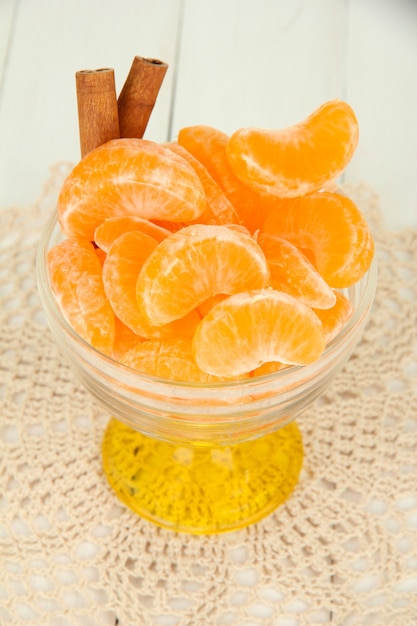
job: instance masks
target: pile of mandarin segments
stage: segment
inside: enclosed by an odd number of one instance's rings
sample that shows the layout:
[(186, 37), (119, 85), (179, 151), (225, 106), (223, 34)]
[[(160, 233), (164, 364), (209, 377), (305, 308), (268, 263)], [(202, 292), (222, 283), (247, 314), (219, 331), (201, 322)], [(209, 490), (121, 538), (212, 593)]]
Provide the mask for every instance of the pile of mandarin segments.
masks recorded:
[(375, 251), (372, 236), (360, 209), (334, 183), (350, 161), (358, 143), (358, 123), (352, 108), (344, 101), (334, 100), (324, 103), (300, 124), (277, 130), (242, 128), (230, 136), (212, 127), (200, 125), (181, 128), (176, 142), (161, 144), (145, 139), (115, 139), (88, 153), (67, 176), (58, 199), (58, 216), (64, 239), (48, 251), (48, 265), (52, 289), (65, 319), (82, 338), (103, 354), (141, 372), (168, 379), (202, 383), (242, 379), (274, 372), (291, 365), (306, 365), (316, 361), (352, 315), (352, 305), (343, 291), (360, 280), (369, 268)]

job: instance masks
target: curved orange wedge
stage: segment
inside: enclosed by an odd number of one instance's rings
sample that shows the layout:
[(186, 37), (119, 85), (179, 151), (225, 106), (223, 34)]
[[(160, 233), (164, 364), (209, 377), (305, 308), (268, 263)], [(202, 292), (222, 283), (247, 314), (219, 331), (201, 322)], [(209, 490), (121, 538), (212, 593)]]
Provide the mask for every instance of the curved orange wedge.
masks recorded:
[(238, 216), (236, 211), (220, 187), (210, 174), (204, 165), (182, 146), (174, 142), (163, 144), (171, 150), (186, 160), (193, 167), (200, 179), (206, 195), (207, 201), (207, 207), (199, 217), (194, 222), (209, 224), (229, 224), (238, 222)]
[(115, 314), (123, 323), (140, 337), (145, 338), (155, 338), (177, 336), (191, 336), (200, 318), (196, 311), (191, 311), (185, 319), (174, 320), (171, 324), (155, 327), (145, 318), (138, 306), (136, 296), (136, 287), (137, 279), (142, 267), (152, 252), (156, 249), (158, 242), (146, 234), (136, 231), (130, 231), (117, 238), (110, 248), (103, 266), (103, 281), (106, 294)]
[(335, 294), (336, 300), (334, 306), (326, 310), (313, 309), (319, 318), (321, 320), (325, 336), (326, 344), (330, 342), (333, 338), (337, 336), (353, 312), (353, 307), (350, 300), (340, 292), (336, 291)]
[(306, 257), (296, 246), (280, 237), (266, 233), (261, 233), (257, 239), (266, 256), (271, 272), (271, 286), (278, 291), (282, 291), (298, 298), (308, 306), (326, 310), (335, 304), (336, 297), (333, 291)]
[(262, 288), (268, 284), (269, 270), (263, 251), (252, 237), (240, 231), (220, 225), (211, 225), (195, 224), (184, 228), (163, 240), (145, 262), (140, 272), (137, 283), (137, 298), (140, 309), (151, 324), (158, 325), (165, 324), (182, 317), (211, 297), (219, 293), (230, 294), (253, 288)]
[(223, 191), (238, 214), (240, 222), (254, 232), (258, 226), (262, 203), (260, 195), (246, 185), (235, 175), (228, 162), (226, 154), (226, 149), (229, 139), (227, 134), (217, 129), (204, 125), (197, 125), (182, 128), (178, 135), (178, 143), (185, 148), (204, 165), (207, 170)]
[(331, 288), (345, 288), (357, 282), (369, 268), (374, 254), (374, 242), (366, 221), (359, 209), (348, 197), (330, 192), (317, 192), (298, 198), (282, 200), (278, 199), (275, 204), (270, 202), (268, 214), (264, 221), (262, 232), (284, 238), (306, 253), (308, 257), (314, 259), (314, 265)]
[(93, 245), (89, 242), (80, 238), (68, 238), (50, 249), (48, 256), (48, 268), (51, 282), (51, 286), (64, 317), (76, 332), (96, 349), (108, 355), (112, 352), (115, 335), (115, 317), (113, 311), (105, 294), (102, 277), (102, 267)]
[(193, 357), (191, 339), (183, 338), (151, 339), (138, 344), (122, 356), (121, 362), (129, 367), (150, 375), (168, 379), (186, 382), (220, 382), (225, 379), (215, 376), (213, 376), (199, 369), (195, 362)]
[(230, 137), (226, 151), (228, 162), (235, 175), (253, 190), (260, 192), (265, 192), (284, 197), (295, 197), (321, 189), (323, 185), (337, 177), (347, 166), (357, 146), (359, 133), (357, 120), (354, 111), (347, 103), (340, 100), (332, 100), (323, 104), (302, 122), (286, 128), (277, 130), (253, 128), (244, 128), (237, 131)]
[(150, 236), (158, 242), (170, 234), (170, 231), (155, 224), (149, 220), (135, 216), (128, 215), (119, 217), (108, 218), (97, 227), (94, 234), (94, 242), (100, 249), (107, 253), (111, 245), (120, 235), (133, 231), (138, 231)]
[(92, 241), (95, 229), (107, 218), (124, 215), (135, 215), (141, 218), (167, 220), (178, 222), (193, 220), (203, 212), (206, 206), (206, 199), (200, 180), (192, 167), (182, 158), (157, 143), (142, 139), (126, 138), (111, 141), (88, 153), (74, 168), (65, 180), (59, 196), (57, 206), (61, 228), (66, 235), (82, 236)]
[(198, 325), (193, 338), (193, 351), (195, 360), (200, 369), (217, 376), (232, 376), (252, 371), (268, 361), (302, 365), (314, 362), (323, 353), (325, 342), (322, 325), (316, 314), (308, 307), (290, 295), (270, 289), (263, 289), (239, 293), (231, 296), (214, 306)]

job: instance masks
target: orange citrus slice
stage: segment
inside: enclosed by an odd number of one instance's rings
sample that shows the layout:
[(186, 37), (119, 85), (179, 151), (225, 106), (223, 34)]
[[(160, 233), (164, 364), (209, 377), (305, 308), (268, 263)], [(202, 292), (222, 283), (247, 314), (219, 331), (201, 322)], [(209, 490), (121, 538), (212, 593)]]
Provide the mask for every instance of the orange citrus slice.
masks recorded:
[(278, 291), (283, 291), (299, 299), (307, 305), (314, 308), (327, 309), (335, 305), (336, 297), (333, 291), (324, 280), (319, 273), (302, 252), (290, 242), (275, 235), (264, 233), (258, 236), (257, 241), (265, 253), (271, 272), (271, 286)]
[(129, 215), (120, 217), (108, 218), (97, 227), (94, 234), (94, 242), (100, 249), (107, 253), (111, 245), (119, 236), (127, 232), (134, 231), (139, 231), (150, 236), (158, 242), (170, 234), (170, 231), (159, 226), (148, 220), (138, 217)]
[(265, 287), (269, 280), (269, 268), (262, 249), (251, 236), (226, 226), (196, 224), (185, 227), (162, 241), (144, 263), (137, 280), (137, 300), (140, 308), (150, 324), (159, 325), (168, 323), (189, 313), (209, 298), (219, 293), (230, 294), (245, 290)]
[(152, 141), (132, 138), (125, 138), (111, 141), (88, 153), (73, 169), (65, 180), (59, 195), (57, 206), (61, 228), (67, 236), (82, 236), (92, 241), (95, 229), (107, 218), (125, 215), (135, 215), (142, 218), (167, 220), (177, 222), (193, 220), (203, 212), (206, 206), (206, 198), (199, 178), (189, 163), (170, 150)]
[(323, 104), (302, 122), (286, 128), (276, 130), (253, 128), (242, 128), (231, 135), (226, 150), (228, 162), (235, 175), (253, 190), (285, 197), (295, 197), (321, 189), (325, 183), (334, 179), (345, 169), (354, 153), (358, 142), (358, 124), (354, 111), (347, 103), (340, 100), (333, 100)]
[(350, 300), (340, 292), (336, 291), (335, 293), (336, 301), (333, 307), (326, 310), (322, 310), (314, 309), (322, 324), (325, 336), (326, 344), (330, 342), (333, 338), (337, 336), (344, 326), (347, 321), (350, 317), (353, 311), (353, 306)]
[(251, 377), (256, 377), (266, 375), (280, 371), (290, 366), (276, 361), (270, 361), (265, 363), (254, 369), (251, 373)]
[(298, 198), (282, 200), (278, 199), (274, 207), (273, 201), (269, 202), (269, 211), (262, 228), (262, 232), (284, 238), (305, 252), (309, 258), (314, 259), (314, 264), (325, 281), (333, 288), (344, 288), (356, 283), (369, 268), (374, 254), (374, 243), (365, 219), (357, 206), (348, 197), (330, 192), (317, 192)]
[(316, 314), (308, 307), (290, 295), (270, 289), (262, 289), (239, 293), (230, 296), (214, 306), (198, 325), (193, 338), (193, 354), (198, 367), (208, 373), (219, 376), (233, 376), (249, 372), (270, 361), (277, 361), (281, 363), (302, 365), (314, 362), (323, 353), (325, 342), (322, 325)]
[(225, 294), (221, 294), (219, 293), (208, 298), (197, 307), (196, 309), (201, 318), (205, 316), (217, 303), (221, 302), (224, 298), (229, 297)]
[(102, 277), (102, 267), (93, 245), (88, 241), (78, 238), (68, 238), (51, 248), (48, 254), (48, 267), (52, 288), (63, 316), (77, 333), (95, 348), (108, 356), (112, 352), (115, 334), (115, 319), (113, 311), (105, 294)]
[(207, 170), (223, 191), (237, 212), (241, 223), (248, 227), (250, 231), (254, 232), (258, 226), (258, 220), (261, 213), (262, 199), (260, 195), (242, 183), (232, 170), (227, 160), (226, 149), (229, 139), (227, 134), (217, 129), (203, 125), (196, 125), (183, 128), (178, 133), (178, 143), (185, 148), (204, 165)]
[(140, 342), (145, 340), (140, 337), (116, 317), (115, 318), (115, 338), (112, 352), (111, 354), (112, 358), (119, 361), (126, 352), (136, 346)]
[(218, 224), (230, 224), (238, 221), (238, 216), (236, 211), (220, 187), (212, 177), (204, 165), (182, 146), (174, 142), (163, 144), (190, 163), (196, 172), (200, 179), (206, 195), (207, 201), (207, 207), (199, 217), (191, 223)]
[(101, 266), (103, 266), (106, 256), (106, 252), (103, 250), (97, 247), (96, 249), (95, 247), (95, 253), (100, 262)]
[(142, 338), (155, 338), (171, 336), (191, 336), (200, 318), (196, 311), (191, 311), (186, 318), (176, 320), (171, 324), (155, 327), (144, 316), (138, 306), (136, 296), (136, 287), (137, 279), (143, 265), (152, 252), (156, 249), (158, 242), (149, 236), (138, 231), (130, 231), (117, 238), (110, 248), (103, 266), (103, 280), (105, 292), (115, 314), (125, 325)]
[(124, 364), (134, 369), (153, 376), (157, 376), (161, 378), (187, 382), (205, 383), (208, 382), (221, 382), (224, 378), (213, 376), (199, 369), (196, 364), (193, 357), (191, 339), (183, 338), (168, 338), (164, 339), (156, 339), (150, 340), (140, 343), (124, 354), (120, 361)]

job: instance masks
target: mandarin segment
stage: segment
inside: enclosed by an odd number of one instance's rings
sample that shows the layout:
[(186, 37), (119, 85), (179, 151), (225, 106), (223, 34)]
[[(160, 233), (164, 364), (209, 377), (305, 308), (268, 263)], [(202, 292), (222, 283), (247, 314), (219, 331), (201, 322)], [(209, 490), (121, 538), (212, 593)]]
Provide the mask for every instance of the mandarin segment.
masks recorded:
[(140, 342), (145, 341), (145, 339), (140, 337), (116, 317), (115, 318), (115, 338), (112, 352), (111, 354), (112, 358), (119, 361), (126, 352), (136, 346)]
[(185, 222), (172, 222), (168, 220), (158, 220), (154, 219), (156, 220), (152, 220), (154, 224), (166, 230), (170, 233), (176, 232), (188, 224)]
[(207, 198), (207, 207), (199, 217), (193, 223), (216, 224), (222, 224), (224, 225), (234, 223), (238, 221), (238, 216), (236, 211), (220, 187), (210, 174), (205, 166), (187, 150), (182, 146), (174, 142), (171, 142), (164, 145), (190, 163), (193, 168), (200, 179)]
[(326, 310), (322, 310), (314, 309), (322, 324), (325, 336), (326, 343), (328, 343), (337, 336), (353, 313), (353, 307), (351, 301), (343, 294), (341, 292), (335, 291), (336, 300), (334, 306)]
[(196, 363), (203, 370), (211, 374), (221, 376), (232, 376), (252, 371), (271, 360), (286, 364), (304, 365), (315, 361), (323, 353), (325, 342), (322, 325), (316, 314), (308, 307), (292, 296), (272, 289), (262, 289), (238, 293), (229, 297), (213, 307), (198, 325), (193, 338), (193, 352)]
[(339, 176), (350, 162), (358, 143), (358, 124), (354, 111), (347, 103), (340, 100), (332, 100), (323, 104), (302, 122), (286, 128), (277, 130), (253, 128), (244, 128), (233, 133), (228, 142), (226, 149), (227, 160), (235, 175), (254, 191), (286, 197), (296, 197), (319, 190), (323, 185)]
[(95, 249), (95, 253), (100, 263), (102, 267), (103, 265), (106, 257), (106, 253), (103, 250), (98, 247), (96, 248)]
[(289, 128), (277, 130), (250, 128), (237, 130), (231, 137), (212, 127), (200, 125), (181, 128), (177, 142), (158, 144), (149, 140), (127, 138), (110, 141), (86, 155), (66, 178), (58, 199), (58, 220), (67, 239), (50, 251), (48, 260), (52, 287), (65, 317), (79, 335), (105, 354), (147, 374), (189, 382), (211, 382), (272, 374), (293, 364), (304, 365), (315, 361), (352, 315), (352, 303), (340, 291), (358, 282), (370, 267), (374, 253), (374, 242), (364, 216), (352, 201), (335, 190), (335, 181), (351, 159), (358, 141), (358, 124), (351, 106), (339, 99), (324, 103), (304, 121)]
[(251, 372), (251, 377), (257, 377), (271, 374), (275, 374), (277, 372), (287, 368), (289, 366), (285, 364), (275, 361), (270, 361), (261, 365)]
[[(194, 360), (193, 356), (191, 339), (183, 338), (168, 338), (150, 340), (140, 343), (123, 355), (121, 362), (125, 365), (144, 373), (166, 379), (188, 382), (204, 383), (211, 382), (222, 382), (224, 378), (211, 375), (199, 369)], [(239, 379), (246, 376), (238, 377)]]
[(73, 169), (65, 180), (59, 195), (57, 209), (62, 230), (68, 236), (81, 236), (93, 241), (95, 229), (107, 218), (132, 214), (147, 219), (164, 219), (175, 222), (189, 221), (198, 217), (206, 208), (206, 198), (199, 178), (189, 163), (170, 150), (152, 141), (132, 138), (128, 139), (124, 138), (111, 141), (88, 153)]
[(179, 319), (168, 325), (155, 327), (144, 316), (138, 306), (136, 296), (136, 287), (137, 279), (143, 265), (159, 243), (147, 234), (136, 231), (131, 231), (119, 236), (110, 248), (103, 266), (103, 281), (106, 294), (115, 314), (125, 325), (142, 338), (164, 337), (177, 335), (182, 336), (191, 336), (200, 318), (196, 311), (191, 311), (185, 319)]
[(247, 187), (233, 172), (227, 160), (226, 149), (229, 139), (227, 134), (215, 128), (204, 125), (197, 125), (182, 128), (178, 135), (178, 143), (185, 148), (204, 165), (207, 170), (223, 191), (237, 212), (241, 223), (248, 227), (252, 233), (259, 227), (262, 214), (262, 198), (260, 194)]
[(374, 242), (364, 216), (352, 200), (343, 195), (330, 192), (317, 192), (299, 198), (270, 200), (262, 232), (284, 238), (305, 252), (309, 258), (314, 259), (314, 265), (331, 288), (345, 288), (357, 282), (369, 268), (374, 254)]
[(137, 298), (140, 309), (151, 324), (158, 325), (165, 324), (183, 316), (197, 307), (210, 297), (219, 293), (230, 294), (245, 290), (265, 287), (269, 280), (269, 269), (263, 251), (254, 239), (243, 232), (225, 226), (197, 224), (185, 227), (162, 241), (143, 265), (137, 281)]
[(135, 288), (137, 277), (144, 262), (157, 245), (156, 240), (140, 232), (132, 231), (120, 235), (111, 246), (103, 266), (103, 283), (106, 294), (115, 314), (121, 321), (125, 325), (142, 338), (147, 336), (148, 325), (141, 314), (137, 306)]
[(229, 296), (219, 293), (208, 298), (197, 307), (196, 309), (201, 318), (205, 316), (214, 306)]
[(296, 246), (278, 236), (264, 233), (258, 236), (257, 240), (264, 252), (271, 271), (271, 286), (278, 291), (283, 291), (299, 299), (307, 305), (313, 308), (327, 309), (335, 305), (336, 297), (333, 291), (306, 257)]
[(47, 260), (52, 289), (64, 318), (81, 337), (95, 348), (108, 356), (112, 352), (115, 334), (115, 319), (113, 311), (105, 294), (102, 277), (102, 267), (93, 245), (89, 242), (80, 238), (68, 238), (50, 249)]
[(134, 231), (139, 231), (150, 236), (158, 242), (170, 234), (170, 231), (155, 224), (149, 220), (130, 215), (120, 217), (108, 218), (97, 227), (94, 233), (94, 242), (100, 249), (107, 253), (113, 242), (121, 235), (127, 232)]

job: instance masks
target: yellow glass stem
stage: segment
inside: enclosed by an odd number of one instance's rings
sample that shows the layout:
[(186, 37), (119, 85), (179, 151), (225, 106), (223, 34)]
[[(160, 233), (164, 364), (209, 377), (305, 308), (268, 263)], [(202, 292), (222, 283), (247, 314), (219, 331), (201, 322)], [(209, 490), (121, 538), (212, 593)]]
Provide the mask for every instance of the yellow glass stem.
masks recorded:
[(272, 433), (247, 442), (230, 445), (184, 445), (161, 441), (144, 435), (113, 418), (109, 422), (103, 439), (103, 467), (109, 483), (121, 501), (142, 517), (158, 525), (179, 532), (198, 534), (208, 534), (224, 532), (242, 528), (259, 520), (270, 513), (285, 501), (292, 492), (298, 481), (303, 459), (303, 448), (301, 434), (295, 421)]

